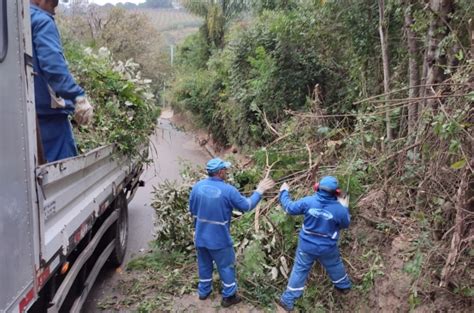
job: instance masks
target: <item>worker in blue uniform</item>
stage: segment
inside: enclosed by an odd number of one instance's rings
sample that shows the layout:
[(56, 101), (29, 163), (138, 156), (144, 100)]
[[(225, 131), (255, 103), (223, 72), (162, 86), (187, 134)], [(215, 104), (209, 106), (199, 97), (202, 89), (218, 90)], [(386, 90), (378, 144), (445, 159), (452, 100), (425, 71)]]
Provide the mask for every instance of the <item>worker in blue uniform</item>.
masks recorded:
[(84, 91), (75, 81), (70, 73), (65, 59), (58, 29), (54, 19), (55, 9), (58, 4), (58, 0), (31, 0), (30, 12), (32, 32), (35, 100), (41, 140), (46, 160), (50, 162), (78, 155), (69, 117), (72, 113), (77, 124), (88, 124), (92, 117), (93, 109), (86, 97)]
[(212, 287), (213, 261), (216, 265), (222, 285), (222, 306), (227, 307), (238, 303), (242, 300), (237, 294), (237, 286), (235, 274), (235, 253), (233, 247), (233, 243), (230, 233), (230, 227), (233, 208), (246, 213), (254, 208), (262, 198), (263, 193), (274, 186), (274, 182), (269, 177), (262, 180), (249, 198), (245, 197), (233, 186), (225, 182), (227, 178), (227, 172), (231, 164), (218, 158), (214, 158), (208, 162), (206, 167), (209, 177), (198, 182), (193, 186), (190, 197), (189, 208), (194, 220), (195, 232), (194, 240), (197, 253), (199, 278), (198, 289), (199, 300), (205, 300), (211, 295)]
[(340, 193), (337, 178), (329, 176), (321, 178), (319, 184), (315, 185), (315, 193), (296, 201), (292, 201), (289, 191), (289, 186), (285, 182), (280, 189), (279, 200), (285, 212), (290, 215), (304, 215), (303, 225), (299, 233), (299, 239), (292, 271), (287, 286), (278, 303), (285, 311), (293, 311), (295, 300), (302, 296), (306, 281), (314, 261), (319, 261), (326, 270), (336, 290), (342, 293), (348, 293), (351, 287), (351, 282), (344, 267), (337, 244), (340, 234), (340, 230), (349, 226), (350, 222), (350, 216), (348, 206), (348, 196), (343, 197)]

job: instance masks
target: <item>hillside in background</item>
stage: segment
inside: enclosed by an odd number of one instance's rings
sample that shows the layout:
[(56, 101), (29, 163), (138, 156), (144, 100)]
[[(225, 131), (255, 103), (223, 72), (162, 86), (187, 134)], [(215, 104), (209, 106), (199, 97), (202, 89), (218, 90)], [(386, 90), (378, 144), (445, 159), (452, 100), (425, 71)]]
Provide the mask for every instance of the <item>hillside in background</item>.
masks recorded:
[(176, 9), (180, 9), (183, 7), (177, 2), (179, 1), (165, 0), (147, 0), (139, 4), (137, 4), (129, 2), (120, 2), (115, 6), (127, 9), (144, 8), (152, 8), (154, 9), (159, 8), (163, 8), (167, 9), (172, 8)]
[(74, 17), (87, 20), (87, 25), (80, 30), (76, 29), (80, 34), (86, 32), (91, 33), (99, 31), (101, 27), (105, 27), (110, 11), (119, 9), (125, 10), (131, 14), (141, 14), (145, 15), (160, 34), (166, 46), (180, 44), (188, 35), (195, 33), (204, 21), (201, 17), (191, 14), (176, 1), (166, 0), (148, 0), (138, 5), (130, 2), (120, 2), (115, 5), (108, 3), (101, 5), (93, 3), (88, 3), (87, 0), (77, 0), (72, 2), (68, 5), (60, 4), (57, 12), (61, 15)]
[(203, 21), (203, 19), (194, 15), (190, 14), (183, 10), (171, 9), (138, 8), (133, 10), (134, 12), (143, 13), (149, 18), (152, 24), (162, 36), (165, 42), (169, 45), (175, 45), (180, 43), (188, 36), (196, 32)]
[(169, 46), (175, 46), (182, 42), (184, 38), (198, 31), (203, 19), (176, 7), (172, 8), (160, 9), (148, 7), (136, 7), (127, 9), (109, 4), (101, 6), (78, 1), (67, 6), (63, 5), (57, 10), (57, 20), (59, 24), (64, 42), (68, 44), (74, 43), (94, 48), (107, 47), (115, 60), (121, 60), (125, 61), (131, 59), (140, 64), (143, 77), (152, 80), (153, 89), (156, 95), (163, 89), (163, 85), (171, 73), (172, 48)]

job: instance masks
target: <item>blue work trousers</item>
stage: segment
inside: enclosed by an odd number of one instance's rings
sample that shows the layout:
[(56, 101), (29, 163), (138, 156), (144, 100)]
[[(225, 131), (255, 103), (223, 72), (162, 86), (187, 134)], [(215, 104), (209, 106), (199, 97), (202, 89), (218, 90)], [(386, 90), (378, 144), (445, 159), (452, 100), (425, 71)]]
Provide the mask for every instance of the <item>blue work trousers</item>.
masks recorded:
[(303, 251), (298, 247), (296, 253), (295, 260), (286, 290), (281, 297), (281, 301), (289, 308), (293, 308), (295, 300), (302, 296), (306, 281), (312, 266), (315, 261), (319, 261), (326, 270), (335, 287), (342, 289), (351, 288), (351, 283), (346, 272), (337, 245), (333, 248), (331, 248), (320, 255), (309, 254)]
[(198, 292), (200, 296), (205, 296), (211, 293), (212, 287), (213, 262), (215, 263), (219, 274), (222, 285), (222, 295), (224, 298), (232, 296), (237, 292), (237, 285), (235, 275), (235, 253), (233, 247), (231, 246), (226, 248), (215, 250), (199, 247), (196, 248), (197, 252), (199, 277)]
[(47, 162), (51, 162), (75, 156), (77, 155), (77, 150), (72, 129), (72, 127), (67, 114), (56, 114), (54, 115), (38, 115), (38, 118), (40, 129), (39, 129), (44, 152), (44, 156)]

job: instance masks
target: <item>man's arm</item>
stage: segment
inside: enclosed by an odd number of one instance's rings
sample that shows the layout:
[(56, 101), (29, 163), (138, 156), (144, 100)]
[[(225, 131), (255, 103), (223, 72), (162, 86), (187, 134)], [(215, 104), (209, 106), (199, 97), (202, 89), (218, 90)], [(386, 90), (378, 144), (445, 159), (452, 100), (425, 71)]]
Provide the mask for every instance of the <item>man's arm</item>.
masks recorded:
[(240, 194), (240, 193), (235, 187), (231, 186), (230, 187), (230, 203), (232, 207), (240, 211), (245, 212), (251, 211), (251, 210), (255, 208), (259, 201), (261, 200), (262, 196), (259, 192), (255, 191), (251, 196), (247, 198)]
[(43, 72), (47, 82), (51, 87), (60, 97), (74, 101), (76, 97), (85, 95), (84, 91), (75, 81), (69, 71), (66, 61), (64, 57), (57, 27), (52, 19), (43, 19), (33, 26), (33, 34), (32, 34), (35, 53), (38, 60), (39, 66)]
[(307, 207), (307, 205), (305, 201), (304, 202), (304, 198), (297, 201), (292, 201), (291, 197), (288, 191), (283, 189), (280, 193), (279, 198), (281, 204), (285, 212), (290, 215), (299, 215), (304, 214)]
[(340, 212), (342, 212), (340, 218), (340, 227), (343, 228), (348, 228), (350, 224), (350, 218), (349, 208), (342, 205), (338, 203), (340, 206)]

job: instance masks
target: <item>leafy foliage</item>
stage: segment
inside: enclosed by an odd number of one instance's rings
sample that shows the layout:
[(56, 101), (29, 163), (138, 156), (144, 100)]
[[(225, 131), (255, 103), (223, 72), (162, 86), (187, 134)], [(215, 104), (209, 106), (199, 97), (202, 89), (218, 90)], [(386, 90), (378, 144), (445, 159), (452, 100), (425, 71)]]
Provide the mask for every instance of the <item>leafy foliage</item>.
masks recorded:
[(188, 208), (188, 201), (191, 187), (189, 183), (177, 184), (166, 180), (165, 182), (157, 186), (154, 193), (155, 197), (152, 205), (155, 209), (156, 215), (155, 225), (157, 239), (161, 242), (166, 243), (170, 250), (189, 250), (193, 249), (193, 221)]
[(66, 54), (72, 70), (79, 84), (86, 89), (94, 107), (94, 118), (92, 125), (79, 127), (76, 131), (79, 150), (83, 152), (107, 144), (115, 143), (122, 152), (131, 155), (139, 155), (143, 145), (148, 144), (148, 135), (154, 130), (159, 112), (150, 89), (150, 80), (142, 79), (137, 64), (130, 60), (126, 62), (114, 62), (107, 48), (101, 48), (97, 54), (90, 48), (85, 48), (71, 42), (66, 47)]
[(168, 51), (164, 46), (162, 35), (154, 28), (151, 20), (146, 14), (138, 12), (131, 12), (118, 9), (114, 9), (108, 12), (107, 21), (101, 30), (96, 41), (98, 45), (107, 47), (117, 59), (124, 60), (132, 59), (136, 62), (142, 65), (141, 69), (143, 76), (153, 80), (152, 84), (156, 88), (160, 87), (166, 79), (170, 70), (168, 62), (168, 55), (163, 51)]
[(113, 59), (125, 61), (131, 59), (141, 65), (140, 69), (142, 77), (151, 79), (151, 85), (154, 93), (160, 91), (165, 80), (169, 78), (171, 69), (167, 52), (168, 48), (165, 44), (160, 32), (158, 32), (149, 16), (143, 12), (131, 11), (116, 7), (109, 9), (88, 6), (84, 7), (77, 7), (73, 6), (72, 8), (59, 16), (59, 22), (64, 42), (78, 42), (93, 47), (105, 47), (111, 52)]

